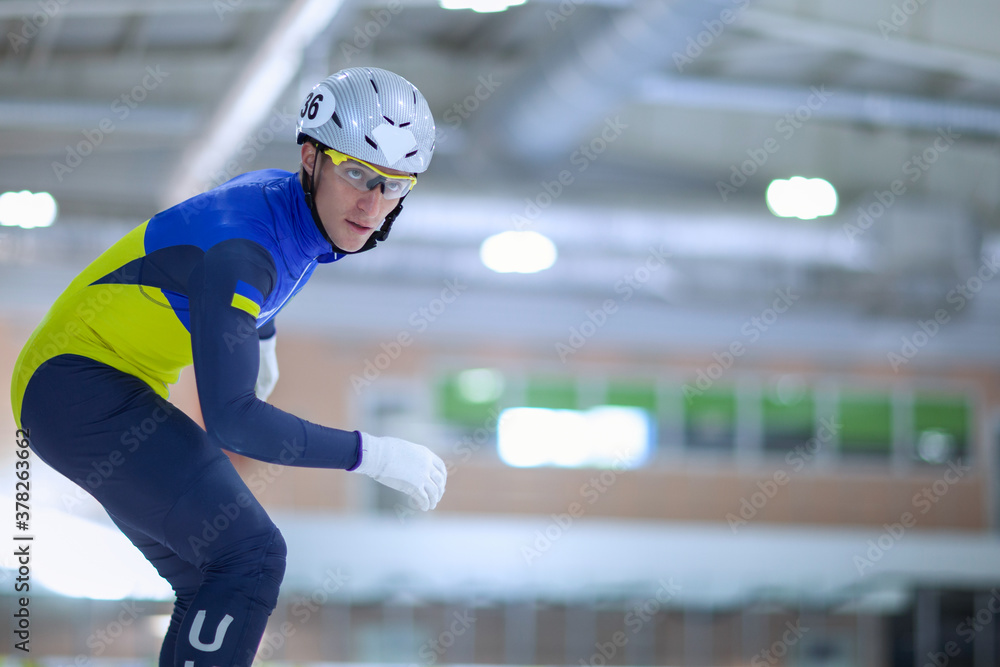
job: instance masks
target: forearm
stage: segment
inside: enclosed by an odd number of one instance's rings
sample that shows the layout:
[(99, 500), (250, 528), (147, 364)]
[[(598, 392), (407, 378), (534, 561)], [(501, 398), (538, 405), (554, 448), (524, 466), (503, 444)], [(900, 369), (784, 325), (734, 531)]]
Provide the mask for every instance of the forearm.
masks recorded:
[(226, 449), (258, 460), (295, 466), (347, 469), (356, 465), (360, 441), (356, 433), (314, 424), (259, 400), (254, 391), (259, 369), (259, 339), (256, 327), (256, 314), (273, 285), (273, 265), (263, 249), (249, 242), (219, 244), (207, 252), (203, 263), (193, 270), (189, 283), (190, 295), (192, 352), (201, 407), (207, 431)]

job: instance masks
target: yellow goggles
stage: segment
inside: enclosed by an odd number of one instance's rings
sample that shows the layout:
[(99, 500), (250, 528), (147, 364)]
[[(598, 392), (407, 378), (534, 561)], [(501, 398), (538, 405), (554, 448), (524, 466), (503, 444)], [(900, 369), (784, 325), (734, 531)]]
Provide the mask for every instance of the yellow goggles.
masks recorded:
[(359, 191), (366, 192), (380, 186), (383, 197), (388, 200), (400, 199), (416, 186), (417, 178), (413, 175), (391, 175), (364, 161), (342, 153), (334, 149), (327, 149), (322, 152), (330, 157), (334, 165), (334, 171), (341, 178), (349, 183)]

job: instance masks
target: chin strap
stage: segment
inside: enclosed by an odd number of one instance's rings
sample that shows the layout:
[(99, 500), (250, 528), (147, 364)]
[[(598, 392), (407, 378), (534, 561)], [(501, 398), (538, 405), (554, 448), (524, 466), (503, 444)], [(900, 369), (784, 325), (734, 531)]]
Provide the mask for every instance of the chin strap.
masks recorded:
[[(402, 204), (406, 194), (401, 198), (395, 208), (387, 214), (381, 227), (375, 232), (369, 238), (363, 247), (356, 251), (346, 251), (338, 247), (331, 239), (322, 223), (316, 206), (314, 193), (318, 176), (323, 161), (317, 158), (306, 188), (306, 179), (300, 178), (304, 188), (306, 202), (311, 212), (314, 223), (322, 235), (330, 244), (334, 252), (341, 254), (355, 254), (376, 248), (377, 243), (387, 239), (393, 223), (403, 208)], [(316, 147), (317, 156), (320, 148)]]

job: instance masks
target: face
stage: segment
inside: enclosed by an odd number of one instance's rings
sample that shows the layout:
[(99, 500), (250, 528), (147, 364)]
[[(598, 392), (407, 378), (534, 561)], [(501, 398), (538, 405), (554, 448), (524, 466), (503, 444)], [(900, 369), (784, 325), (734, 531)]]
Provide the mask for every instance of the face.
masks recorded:
[[(398, 199), (386, 200), (378, 186), (362, 193), (335, 173), (329, 157), (317, 151), (313, 145), (304, 143), (301, 150), (302, 163), (306, 173), (306, 178), (310, 178), (318, 160), (324, 160), (315, 187), (314, 200), (322, 223), (329, 237), (338, 248), (351, 252), (361, 249), (372, 235), (380, 228), (386, 216), (399, 203)], [(396, 175), (407, 175), (403, 172), (383, 168), (386, 173)]]

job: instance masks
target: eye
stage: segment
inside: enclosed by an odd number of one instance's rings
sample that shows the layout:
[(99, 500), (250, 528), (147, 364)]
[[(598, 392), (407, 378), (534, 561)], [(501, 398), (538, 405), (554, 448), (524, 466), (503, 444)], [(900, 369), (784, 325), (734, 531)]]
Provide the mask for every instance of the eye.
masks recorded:
[(348, 167), (344, 172), (347, 177), (354, 180), (359, 180), (363, 179), (365, 175), (362, 169), (352, 167)]
[(398, 193), (402, 191), (404, 187), (403, 183), (399, 181), (386, 181), (385, 185), (385, 189), (390, 192), (394, 193)]

